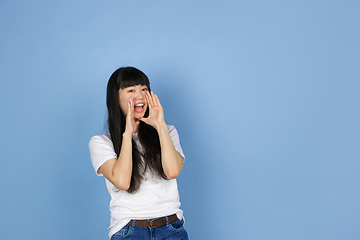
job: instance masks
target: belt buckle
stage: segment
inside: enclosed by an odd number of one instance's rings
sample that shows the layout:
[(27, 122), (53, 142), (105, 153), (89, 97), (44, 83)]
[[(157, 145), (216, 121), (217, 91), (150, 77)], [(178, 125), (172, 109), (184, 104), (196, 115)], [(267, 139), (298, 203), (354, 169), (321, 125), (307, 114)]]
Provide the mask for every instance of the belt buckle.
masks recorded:
[(157, 228), (161, 226), (156, 226), (152, 225), (155, 224), (153, 223), (159, 220), (161, 218), (155, 218), (154, 220), (153, 218), (150, 222), (150, 227), (153, 228)]

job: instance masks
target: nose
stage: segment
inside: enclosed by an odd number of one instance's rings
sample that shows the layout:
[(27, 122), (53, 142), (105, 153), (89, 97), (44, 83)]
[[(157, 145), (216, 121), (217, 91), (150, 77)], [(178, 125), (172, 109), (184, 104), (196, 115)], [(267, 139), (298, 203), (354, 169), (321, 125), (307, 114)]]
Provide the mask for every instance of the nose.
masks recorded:
[(143, 99), (143, 92), (141, 91), (137, 91), (135, 98), (135, 99), (140, 100), (138, 99)]

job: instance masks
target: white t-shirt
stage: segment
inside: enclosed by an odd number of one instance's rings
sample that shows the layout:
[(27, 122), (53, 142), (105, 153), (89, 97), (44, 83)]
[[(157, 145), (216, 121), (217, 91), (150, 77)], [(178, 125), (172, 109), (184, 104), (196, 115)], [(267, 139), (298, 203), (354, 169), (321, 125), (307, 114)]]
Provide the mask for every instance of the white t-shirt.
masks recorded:
[[(107, 188), (111, 198), (110, 204), (111, 220), (109, 230), (109, 238), (111, 236), (122, 228), (132, 219), (148, 219), (162, 217), (176, 213), (179, 219), (183, 219), (183, 212), (180, 208), (179, 196), (176, 179), (166, 180), (160, 177), (153, 176), (149, 170), (145, 174), (145, 179), (141, 184), (137, 192), (130, 194), (125, 191), (117, 189), (112, 183), (105, 178)], [(94, 168), (97, 175), (102, 176), (101, 172), (99, 170), (100, 166), (108, 160), (110, 159), (117, 158), (109, 133), (95, 136), (91, 138), (89, 145), (91, 160)], [(176, 150), (179, 152), (184, 161), (185, 157), (181, 148), (177, 131), (174, 126), (168, 125), (169, 133)], [(133, 141), (141, 148), (137, 133), (134, 133), (133, 137)]]

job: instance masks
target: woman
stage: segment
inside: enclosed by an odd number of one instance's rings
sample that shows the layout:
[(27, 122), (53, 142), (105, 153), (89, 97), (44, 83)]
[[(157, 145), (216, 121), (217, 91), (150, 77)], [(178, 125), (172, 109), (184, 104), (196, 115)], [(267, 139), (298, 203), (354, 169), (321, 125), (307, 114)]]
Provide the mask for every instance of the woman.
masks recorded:
[(92, 137), (90, 141), (89, 146), (92, 163), (97, 175), (105, 176), (107, 188), (111, 196), (110, 208), (111, 214), (111, 221), (109, 229), (109, 238), (114, 239), (181, 239), (188, 239), (184, 226), (183, 213), (180, 207), (176, 178), (181, 172), (185, 158), (181, 148), (177, 131), (174, 127), (165, 123), (163, 109), (157, 96), (151, 92), (148, 77), (141, 71), (132, 67), (118, 68), (111, 76), (107, 86), (108, 126), (110, 132)]

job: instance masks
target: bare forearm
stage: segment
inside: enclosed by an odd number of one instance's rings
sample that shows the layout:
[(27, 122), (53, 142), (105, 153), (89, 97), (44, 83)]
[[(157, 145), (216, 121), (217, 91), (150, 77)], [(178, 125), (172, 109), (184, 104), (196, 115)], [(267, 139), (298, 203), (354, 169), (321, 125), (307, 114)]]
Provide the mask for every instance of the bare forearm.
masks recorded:
[(132, 171), (132, 135), (130, 134), (124, 133), (123, 135), (123, 139), (120, 153), (118, 158), (114, 166), (113, 171), (113, 175), (116, 180), (116, 184), (118, 188), (122, 190), (126, 190), (129, 188), (131, 179)]
[(175, 148), (172, 141), (169, 133), (168, 128), (165, 122), (162, 123), (157, 126), (156, 127), (158, 133), (160, 141), (161, 151), (161, 156), (163, 169), (166, 176), (170, 179), (177, 178), (180, 173), (182, 169), (183, 166), (183, 162), (180, 155)]

